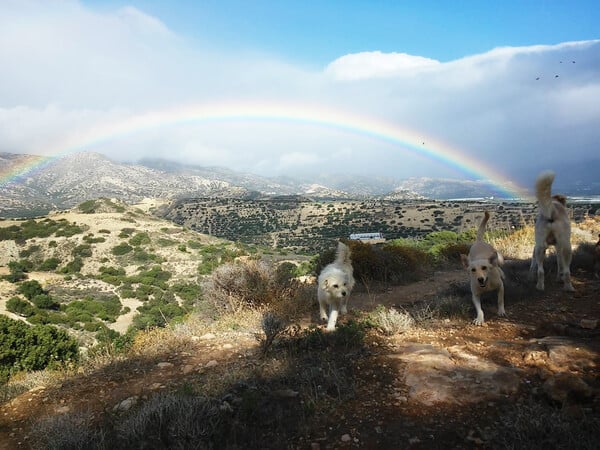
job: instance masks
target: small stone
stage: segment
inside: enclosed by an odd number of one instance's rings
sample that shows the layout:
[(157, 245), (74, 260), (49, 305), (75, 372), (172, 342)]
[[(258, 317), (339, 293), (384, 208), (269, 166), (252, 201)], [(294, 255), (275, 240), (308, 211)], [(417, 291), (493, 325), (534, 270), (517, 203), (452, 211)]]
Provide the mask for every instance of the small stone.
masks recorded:
[(161, 369), (164, 369), (169, 368), (173, 366), (173, 364), (169, 362), (161, 362), (156, 365)]
[(348, 434), (344, 434), (343, 436), (342, 434), (341, 441), (344, 442), (350, 442), (352, 439), (350, 435)]
[(586, 329), (593, 329), (597, 328), (598, 323), (598, 319), (581, 319), (580, 323), (580, 327)]
[(115, 411), (124, 412), (129, 410), (136, 404), (138, 400), (138, 396), (132, 396), (122, 401), (116, 405), (113, 409), (113, 411)]
[(212, 360), (208, 362), (205, 365), (206, 368), (210, 368), (214, 367), (218, 365), (218, 362), (216, 360)]
[(62, 406), (55, 409), (56, 413), (60, 414), (64, 414), (70, 412), (70, 407), (65, 405), (66, 406)]
[(225, 349), (232, 349), (233, 347), (233, 345), (228, 343), (226, 344), (224, 344), (222, 348)]
[(214, 334), (209, 332), (199, 337), (201, 338), (198, 339), (205, 340), (215, 339), (217, 337)]
[(195, 366), (187, 364), (189, 365), (186, 365), (181, 369), (183, 374), (186, 375), (190, 373), (194, 370), (194, 367)]

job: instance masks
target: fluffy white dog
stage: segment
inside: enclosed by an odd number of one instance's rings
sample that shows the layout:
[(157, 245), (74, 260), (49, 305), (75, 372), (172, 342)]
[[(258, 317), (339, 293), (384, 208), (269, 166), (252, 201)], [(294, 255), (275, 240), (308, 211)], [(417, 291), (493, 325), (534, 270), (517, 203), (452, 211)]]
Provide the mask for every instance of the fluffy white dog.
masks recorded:
[[(337, 249), (336, 257), (334, 262), (324, 267), (318, 278), (318, 297), (321, 319), (327, 321), (327, 330), (332, 332), (335, 328), (338, 312), (343, 314), (347, 313), (347, 304), (349, 296), (355, 283), (351, 261), (350, 247), (339, 241)], [(327, 312), (327, 307), (329, 307), (329, 315)]]
[(535, 187), (539, 210), (535, 225), (535, 245), (530, 269), (533, 274), (537, 268), (537, 280), (536, 289), (544, 291), (544, 259), (547, 248), (551, 245), (555, 245), (558, 270), (556, 278), (564, 283), (564, 290), (571, 292), (575, 290), (571, 284), (570, 267), (572, 256), (572, 250), (570, 241), (571, 229), (569, 216), (566, 206), (566, 198), (560, 194), (552, 196), (551, 190), (555, 175), (552, 171), (548, 171), (540, 174), (537, 179)]
[(478, 229), (476, 240), (470, 248), (469, 255), (460, 254), (462, 261), (469, 274), (472, 299), (477, 315), (473, 322), (476, 326), (484, 324), (484, 315), (481, 305), (480, 297), (485, 292), (498, 290), (498, 316), (506, 316), (504, 305), (504, 274), (502, 270), (499, 266), (503, 263), (503, 257), (492, 246), (483, 240), (485, 229), (490, 216), (489, 212), (485, 211), (484, 217), (481, 222)]

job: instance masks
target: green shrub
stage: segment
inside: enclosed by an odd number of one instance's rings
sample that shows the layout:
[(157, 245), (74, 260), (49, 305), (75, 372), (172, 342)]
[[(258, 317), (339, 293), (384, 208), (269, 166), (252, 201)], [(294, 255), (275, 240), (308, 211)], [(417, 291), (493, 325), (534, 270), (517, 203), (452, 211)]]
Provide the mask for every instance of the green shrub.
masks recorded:
[(41, 294), (45, 294), (46, 292), (37, 280), (24, 281), (26, 282), (21, 283), (17, 289), (18, 292), (25, 296), (28, 300), (32, 300), (36, 296)]
[(67, 263), (67, 265), (60, 271), (63, 273), (68, 273), (72, 274), (79, 273), (81, 270), (83, 266), (83, 260), (79, 257), (75, 257), (71, 262)]
[(151, 243), (151, 240), (147, 233), (143, 232), (142, 233), (138, 233), (135, 235), (130, 239), (129, 240), (129, 244), (132, 246), (138, 246)]
[(91, 214), (96, 212), (97, 204), (98, 203), (94, 200), (88, 200), (78, 205), (78, 208), (82, 213), (87, 214)]
[(8, 264), (9, 274), (2, 277), (4, 279), (12, 283), (16, 283), (23, 280), (27, 278), (26, 272), (29, 272), (30, 268), (30, 264), (25, 260), (19, 261), (10, 261)]
[(168, 302), (164, 300), (153, 299), (138, 308), (138, 314), (134, 317), (132, 325), (134, 328), (140, 330), (155, 327), (165, 327), (172, 319), (181, 318), (185, 315), (185, 311), (176, 302)]
[(113, 255), (117, 256), (121, 256), (126, 254), (132, 251), (133, 247), (125, 243), (122, 243), (118, 245), (114, 247), (113, 247), (112, 251)]
[(23, 300), (16, 296), (9, 299), (6, 304), (6, 309), (9, 311), (19, 315), (23, 317), (28, 317), (34, 314), (34, 310), (32, 305), (28, 302)]
[(54, 301), (54, 300), (49, 294), (43, 293), (34, 296), (31, 300), (34, 305), (38, 308), (43, 309), (54, 309), (58, 308), (58, 303)]
[(53, 257), (45, 260), (41, 263), (38, 269), (41, 271), (55, 271), (60, 263), (60, 260), (57, 258)]
[(47, 367), (52, 367), (65, 362), (77, 360), (78, 352), (78, 343), (64, 331), (48, 325), (29, 326), (23, 322), (0, 315), (0, 381), (6, 381), (11, 374), (21, 370), (31, 371), (36, 370), (41, 370)]
[(83, 244), (76, 247), (71, 252), (72, 256), (77, 257), (90, 257), (92, 256), (92, 252), (91, 245), (87, 244)]

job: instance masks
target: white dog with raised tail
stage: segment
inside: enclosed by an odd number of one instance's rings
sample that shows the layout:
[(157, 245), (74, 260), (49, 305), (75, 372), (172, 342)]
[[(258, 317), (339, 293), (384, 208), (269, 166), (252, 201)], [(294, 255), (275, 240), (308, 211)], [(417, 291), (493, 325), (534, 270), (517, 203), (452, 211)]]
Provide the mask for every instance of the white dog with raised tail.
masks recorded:
[(569, 216), (566, 206), (566, 198), (560, 194), (552, 196), (551, 190), (555, 175), (552, 171), (545, 171), (538, 176), (535, 186), (539, 210), (535, 223), (535, 245), (530, 269), (533, 274), (537, 266), (537, 289), (543, 291), (545, 287), (544, 282), (544, 261), (547, 248), (551, 245), (555, 245), (557, 262), (557, 279), (565, 284), (563, 290), (572, 292), (574, 289), (571, 283), (570, 268), (572, 256), (572, 250), (570, 241), (571, 227)]
[(498, 290), (498, 316), (506, 316), (504, 305), (504, 274), (500, 266), (503, 262), (502, 255), (497, 252), (492, 246), (484, 241), (484, 235), (487, 223), (490, 217), (489, 212), (485, 211), (484, 216), (478, 228), (476, 240), (470, 248), (469, 255), (460, 254), (462, 261), (469, 274), (472, 299), (477, 315), (473, 322), (476, 326), (484, 324), (484, 315), (481, 305), (481, 295), (485, 292)]
[[(355, 283), (351, 261), (351, 255), (350, 248), (340, 241), (337, 248), (336, 257), (334, 262), (324, 267), (318, 278), (318, 297), (321, 319), (327, 321), (327, 331), (334, 331), (338, 316), (338, 312), (342, 314), (347, 313), (347, 307), (348, 299)], [(326, 309), (329, 308), (329, 315)]]

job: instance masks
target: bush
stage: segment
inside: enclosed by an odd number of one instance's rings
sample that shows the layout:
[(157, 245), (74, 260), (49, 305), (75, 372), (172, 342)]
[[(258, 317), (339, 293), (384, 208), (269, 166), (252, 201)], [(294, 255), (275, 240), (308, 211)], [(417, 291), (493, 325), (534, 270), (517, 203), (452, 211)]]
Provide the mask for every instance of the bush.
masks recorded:
[(78, 205), (78, 208), (82, 213), (87, 214), (92, 214), (96, 212), (97, 204), (95, 200), (88, 200)]
[(21, 370), (31, 371), (40, 370), (70, 361), (76, 361), (78, 354), (78, 343), (64, 331), (48, 325), (30, 326), (23, 322), (0, 315), (0, 381), (6, 381), (11, 374)]
[(151, 240), (147, 233), (138, 233), (135, 235), (129, 240), (129, 244), (132, 246), (138, 246), (151, 243)]
[(60, 271), (65, 274), (69, 273), (73, 274), (74, 273), (79, 273), (81, 270), (83, 266), (83, 260), (79, 257), (75, 257), (71, 262), (67, 263), (65, 267)]
[(31, 300), (34, 305), (38, 308), (43, 309), (58, 309), (58, 303), (54, 301), (54, 300), (49, 294), (43, 293), (34, 296)]
[(28, 300), (32, 300), (36, 296), (41, 294), (45, 294), (46, 292), (42, 287), (38, 281), (33, 280), (23, 282), (18, 288), (17, 291), (26, 297)]
[(133, 247), (125, 243), (122, 243), (118, 245), (114, 247), (113, 247), (112, 251), (113, 255), (117, 256), (121, 256), (126, 254), (132, 251)]
[(415, 322), (409, 313), (405, 311), (399, 311), (393, 308), (387, 309), (383, 305), (379, 305), (369, 316), (372, 321), (374, 326), (387, 335), (392, 335), (405, 332), (409, 330), (414, 326)]
[(41, 271), (55, 271), (60, 263), (60, 260), (57, 258), (50, 258), (45, 260), (40, 264), (39, 269)]
[(72, 256), (77, 257), (90, 257), (92, 256), (92, 252), (91, 245), (87, 244), (83, 244), (76, 247), (71, 252)]
[(7, 301), (6, 305), (6, 309), (9, 311), (19, 315), (23, 317), (28, 317), (34, 314), (34, 310), (32, 305), (28, 302), (23, 300), (18, 297), (12, 297)]

